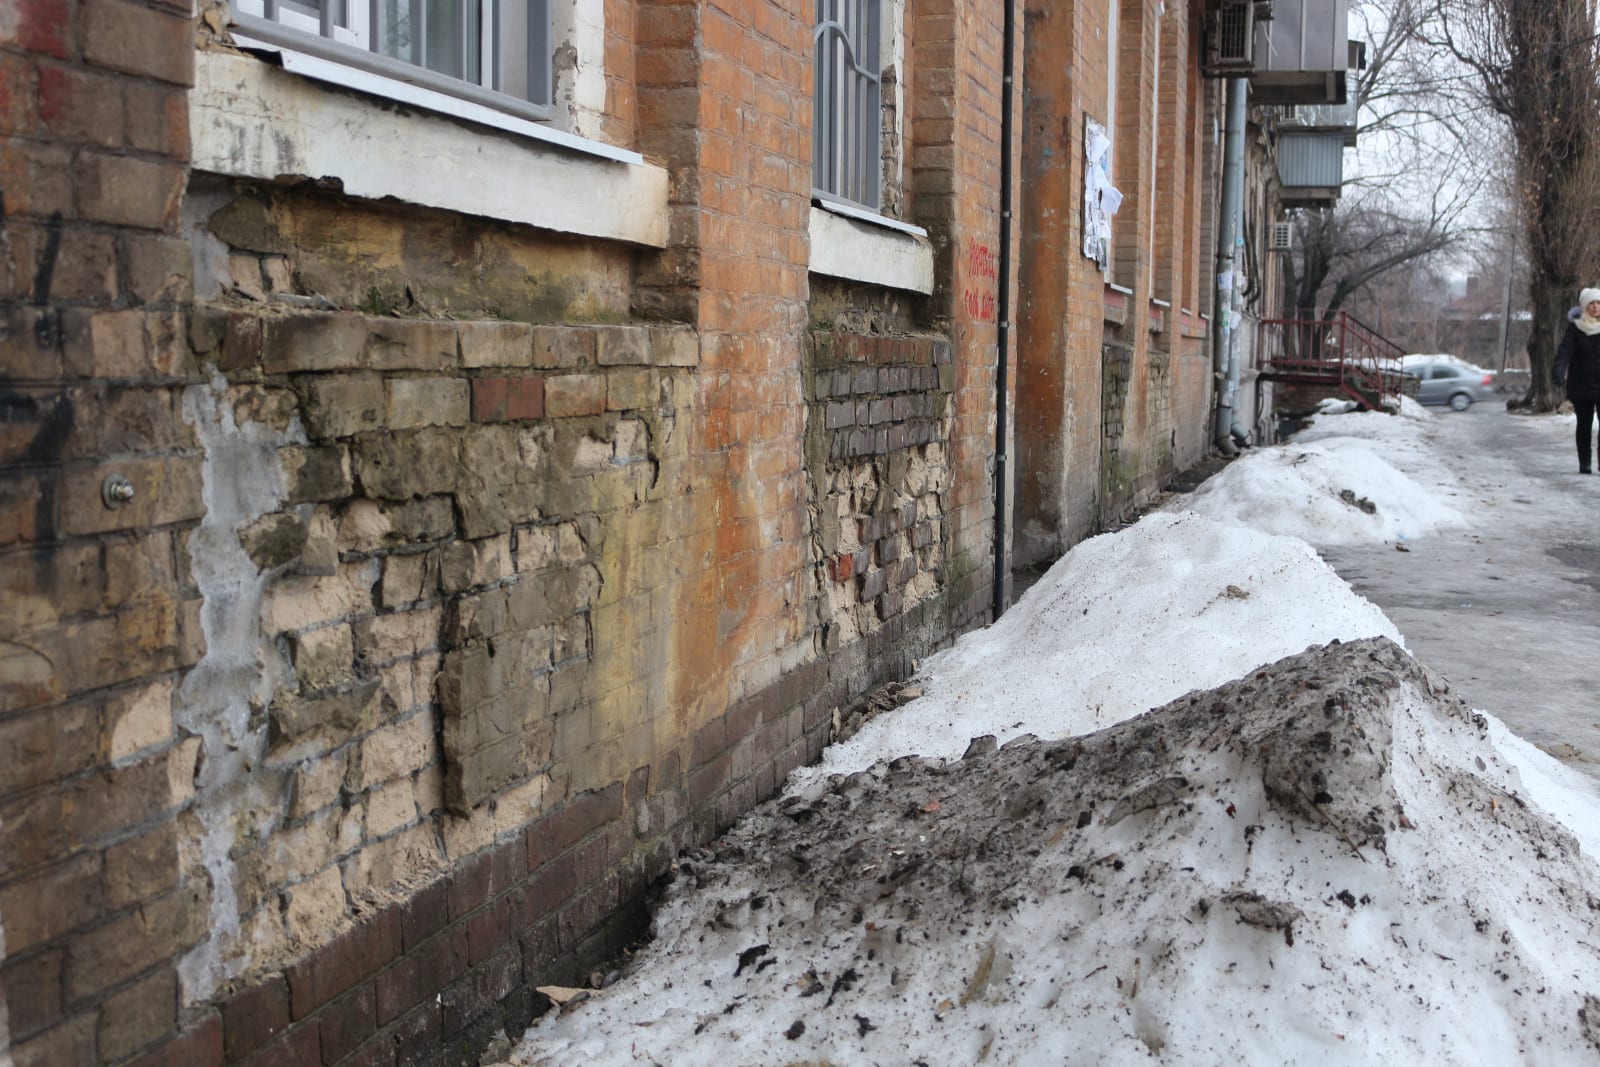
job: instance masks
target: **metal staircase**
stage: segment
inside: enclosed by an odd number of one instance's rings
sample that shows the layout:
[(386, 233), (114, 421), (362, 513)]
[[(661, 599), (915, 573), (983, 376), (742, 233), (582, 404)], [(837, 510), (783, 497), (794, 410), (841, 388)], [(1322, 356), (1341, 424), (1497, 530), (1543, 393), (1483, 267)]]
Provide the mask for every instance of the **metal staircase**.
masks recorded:
[(1259, 379), (1310, 386), (1323, 386), (1349, 397), (1367, 410), (1381, 410), (1384, 396), (1401, 394), (1407, 379), (1400, 371), (1402, 349), (1343, 310), (1330, 317), (1319, 317), (1312, 311), (1296, 312), (1296, 317), (1260, 320), (1258, 351)]

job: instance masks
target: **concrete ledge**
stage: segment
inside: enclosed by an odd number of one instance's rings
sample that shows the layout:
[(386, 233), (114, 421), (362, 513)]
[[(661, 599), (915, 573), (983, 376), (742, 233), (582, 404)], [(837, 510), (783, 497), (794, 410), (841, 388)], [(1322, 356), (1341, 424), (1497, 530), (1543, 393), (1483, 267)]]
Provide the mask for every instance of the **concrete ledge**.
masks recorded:
[(574, 234), (664, 248), (667, 237), (667, 171), (653, 164), (623, 162), (399, 107), (305, 79), (248, 56), (202, 51), (196, 55), (195, 88), (189, 98), (194, 170), (267, 181), (291, 177), (338, 180), (346, 194), (373, 199), (385, 198)]
[(933, 289), (933, 255), (931, 243), (926, 237), (846, 217), (814, 207), (810, 211), (810, 272), (931, 295)]

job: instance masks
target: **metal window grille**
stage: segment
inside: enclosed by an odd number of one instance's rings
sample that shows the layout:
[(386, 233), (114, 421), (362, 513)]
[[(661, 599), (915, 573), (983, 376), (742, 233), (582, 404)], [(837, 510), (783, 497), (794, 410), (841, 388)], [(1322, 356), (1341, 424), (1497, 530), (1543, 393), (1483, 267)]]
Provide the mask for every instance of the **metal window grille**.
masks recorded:
[(1235, 1), (1221, 7), (1216, 14), (1214, 47), (1216, 63), (1228, 65), (1250, 65), (1254, 35), (1254, 4), (1246, 0), (1239, 2)]
[(234, 22), (244, 36), (533, 119), (549, 119), (551, 98), (551, 41), (549, 0), (236, 0)]
[(818, 0), (814, 34), (815, 80), (813, 139), (813, 182), (817, 195), (841, 199), (875, 210), (880, 206), (881, 166), (880, 0)]

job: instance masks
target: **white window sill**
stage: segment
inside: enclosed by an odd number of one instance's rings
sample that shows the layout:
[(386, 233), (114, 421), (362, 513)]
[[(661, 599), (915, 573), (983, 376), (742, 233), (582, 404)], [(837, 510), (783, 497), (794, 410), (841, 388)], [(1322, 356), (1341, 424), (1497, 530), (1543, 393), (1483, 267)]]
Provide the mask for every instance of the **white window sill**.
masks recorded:
[[(575, 234), (664, 248), (667, 237), (667, 172), (633, 152), (598, 143), (475, 104), (312, 57), (282, 51), (284, 70), (249, 56), (203, 51), (196, 54), (195, 87), (189, 100), (194, 169), (262, 181), (294, 177), (339, 179), (346, 194), (373, 199), (387, 198)], [(420, 112), (318, 84), (320, 80), (371, 93), (374, 87), (351, 82), (365, 78), (382, 82), (382, 95), (437, 114)]]
[(814, 205), (822, 210), (857, 220), (872, 225), (924, 238), (928, 236), (926, 229), (881, 214), (849, 203), (830, 199), (819, 194), (814, 194)]
[(809, 225), (810, 247), (809, 269), (812, 273), (929, 294), (934, 290), (933, 249), (924, 229), (826, 200), (821, 207), (811, 208)]

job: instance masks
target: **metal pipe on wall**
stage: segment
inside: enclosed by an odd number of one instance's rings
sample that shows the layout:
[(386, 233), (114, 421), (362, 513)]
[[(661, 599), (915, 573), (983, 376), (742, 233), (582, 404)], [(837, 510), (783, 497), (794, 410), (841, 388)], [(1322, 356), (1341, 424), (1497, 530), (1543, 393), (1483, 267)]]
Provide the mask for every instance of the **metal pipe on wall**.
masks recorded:
[(1217, 391), (1214, 436), (1216, 447), (1230, 456), (1237, 451), (1233, 437), (1240, 371), (1236, 340), (1236, 323), (1238, 312), (1236, 274), (1237, 250), (1241, 243), (1241, 226), (1245, 150), (1244, 131), (1247, 114), (1247, 78), (1232, 78), (1227, 81), (1220, 225), (1218, 229), (1215, 300), (1213, 310), (1214, 371)]
[(1007, 608), (1007, 581), (1009, 577), (1009, 555), (1007, 551), (1008, 405), (1009, 379), (1008, 369), (1011, 332), (1009, 319), (1011, 306), (1010, 280), (1011, 238), (1013, 206), (1012, 189), (1012, 151), (1014, 94), (1015, 6), (1018, 0), (1003, 0), (1003, 87), (1000, 123), (1000, 230), (997, 248), (997, 334), (994, 552), (992, 617), (997, 620)]

